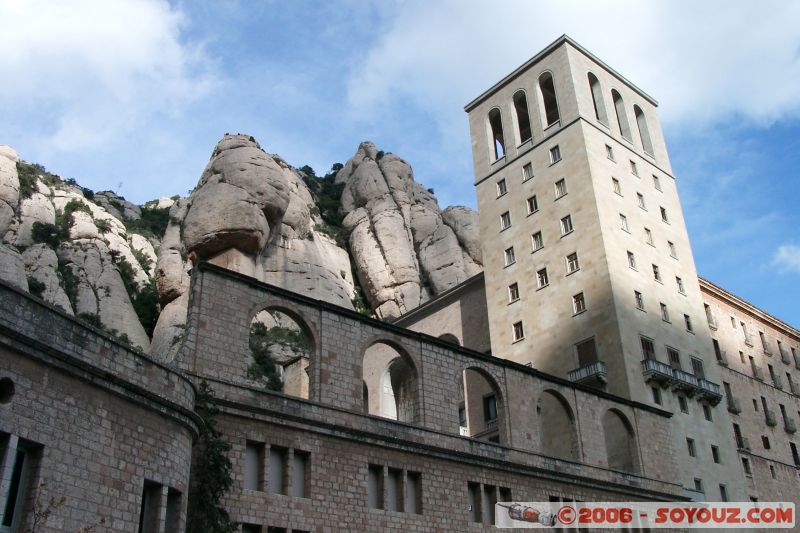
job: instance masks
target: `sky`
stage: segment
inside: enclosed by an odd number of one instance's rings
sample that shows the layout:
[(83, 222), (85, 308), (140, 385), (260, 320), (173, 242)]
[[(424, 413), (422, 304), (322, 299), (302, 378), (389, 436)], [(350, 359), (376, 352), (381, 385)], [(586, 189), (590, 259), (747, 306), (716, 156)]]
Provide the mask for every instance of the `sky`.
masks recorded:
[(252, 134), (268, 152), (278, 154), (295, 166), (311, 165), (320, 176), (354, 154), (360, 141), (369, 140), (412, 163), (417, 181), (434, 189), (441, 205), (475, 205), (468, 123), (462, 106), (565, 32), (657, 100), (699, 274), (795, 326), (800, 326), (800, 44), (800, 2), (708, 0), (593, 1), (349, 0), (323, 1), (143, 0), (0, 0), (0, 143), (14, 147), (24, 159), (95, 190), (112, 190), (139, 204), (159, 196), (184, 195), (195, 186), (217, 141), (227, 132)]

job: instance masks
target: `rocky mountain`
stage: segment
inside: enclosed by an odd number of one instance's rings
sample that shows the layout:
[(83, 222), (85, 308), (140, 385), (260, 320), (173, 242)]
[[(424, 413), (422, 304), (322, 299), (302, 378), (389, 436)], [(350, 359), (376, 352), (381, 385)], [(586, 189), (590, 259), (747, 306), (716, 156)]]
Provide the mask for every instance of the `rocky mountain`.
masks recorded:
[(190, 267), (202, 259), (291, 290), (383, 318), (397, 317), (482, 270), (476, 212), (461, 206), (441, 210), (432, 191), (415, 182), (409, 163), (364, 141), (345, 165), (336, 165), (328, 175), (318, 178), (310, 167), (294, 168), (277, 155), (266, 153), (251, 136), (226, 134), (217, 144), (198, 183), (188, 197), (161, 198), (138, 207), (111, 191), (93, 192), (20, 159), (12, 148), (0, 145), (0, 277), (164, 360), (173, 359), (185, 327)]

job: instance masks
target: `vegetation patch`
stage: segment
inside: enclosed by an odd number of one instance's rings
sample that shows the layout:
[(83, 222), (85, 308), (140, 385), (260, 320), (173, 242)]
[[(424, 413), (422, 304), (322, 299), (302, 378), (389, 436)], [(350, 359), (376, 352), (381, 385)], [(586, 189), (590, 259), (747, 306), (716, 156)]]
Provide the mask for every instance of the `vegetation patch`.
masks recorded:
[(73, 222), (73, 213), (80, 211), (91, 215), (91, 211), (87, 205), (80, 201), (73, 199), (66, 204), (63, 211), (56, 211), (54, 224), (35, 222), (32, 227), (32, 238), (34, 242), (45, 244), (55, 250), (63, 242), (69, 240), (69, 230)]
[(154, 278), (147, 284), (140, 287), (135, 280), (135, 272), (133, 266), (124, 257), (120, 257), (119, 254), (113, 254), (122, 280), (128, 294), (130, 300), (140, 322), (147, 334), (151, 338), (160, 312), (156, 287)]
[(141, 219), (137, 220), (131, 220), (125, 219), (124, 223), (128, 231), (138, 233), (146, 237), (154, 237), (161, 239), (165, 232), (170, 220), (169, 215), (169, 208), (141, 207)]
[(249, 344), (253, 361), (248, 368), (247, 374), (249, 378), (263, 383), (265, 389), (278, 391), (282, 390), (282, 380), (275, 363), (270, 356), (270, 347), (276, 345), (287, 347), (293, 351), (308, 353), (310, 346), (308, 340), (301, 331), (279, 326), (267, 328), (265, 324), (257, 322), (251, 325)]

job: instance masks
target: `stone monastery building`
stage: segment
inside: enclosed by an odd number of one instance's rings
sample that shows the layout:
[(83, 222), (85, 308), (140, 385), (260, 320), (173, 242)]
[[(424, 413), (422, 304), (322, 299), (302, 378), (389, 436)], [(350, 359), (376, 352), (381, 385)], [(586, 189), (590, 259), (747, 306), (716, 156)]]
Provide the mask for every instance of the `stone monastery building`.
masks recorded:
[[(158, 362), (39, 299), (1, 282), (0, 292), (0, 533), (26, 531), (34, 522), (36, 502), (64, 498), (38, 531), (76, 531), (104, 520), (96, 531), (183, 532), (194, 441), (202, 422), (194, 410), (195, 391), (202, 380), (211, 385), (221, 411), (215, 420), (231, 447), (234, 481), (223, 503), (243, 532), (493, 531), (497, 501), (800, 501), (800, 460), (796, 422), (800, 417), (800, 331), (697, 275), (654, 99), (565, 35), (468, 104), (484, 266), (482, 273), (389, 324), (270, 285), (210, 262), (199, 262), (192, 270), (186, 336), (173, 362)], [(307, 341), (307, 354), (285, 364), (283, 393), (266, 391), (248, 377), (250, 325), (266, 309), (294, 323)]]

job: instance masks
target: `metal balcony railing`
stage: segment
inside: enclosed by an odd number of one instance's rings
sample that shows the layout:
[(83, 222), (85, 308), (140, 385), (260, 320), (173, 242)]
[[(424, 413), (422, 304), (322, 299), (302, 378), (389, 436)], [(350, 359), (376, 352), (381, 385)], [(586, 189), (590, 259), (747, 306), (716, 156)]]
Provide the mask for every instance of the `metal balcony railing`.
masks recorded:
[(603, 384), (607, 383), (608, 370), (606, 364), (601, 361), (596, 361), (592, 363), (568, 372), (567, 379), (572, 382), (581, 383), (596, 381)]
[(682, 390), (689, 396), (694, 395), (700, 388), (700, 386), (698, 378), (692, 374), (679, 369), (674, 368), (673, 371), (674, 379), (672, 383), (673, 390)]
[(790, 416), (786, 415), (784, 417), (784, 427), (786, 432), (790, 434), (794, 434), (797, 430), (797, 428), (795, 422)]
[(699, 397), (706, 400), (713, 405), (717, 405), (721, 400), (723, 396), (719, 385), (702, 378), (698, 380), (699, 384)]
[(663, 384), (669, 384), (675, 379), (674, 377), (673, 368), (668, 364), (652, 359), (646, 359), (641, 361), (644, 377), (646, 382), (652, 381)]
[(774, 413), (770, 409), (765, 407), (764, 409), (765, 421), (768, 426), (773, 427), (777, 426), (777, 420)]
[(738, 398), (728, 396), (727, 399), (727, 408), (730, 413), (735, 414), (740, 414), (742, 410)]

